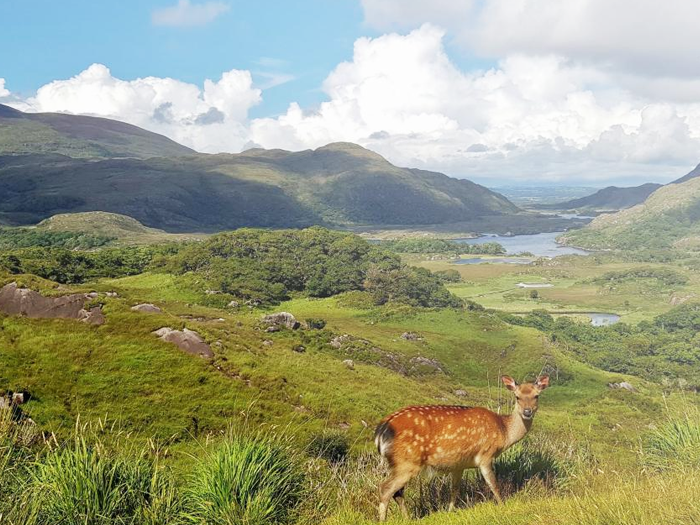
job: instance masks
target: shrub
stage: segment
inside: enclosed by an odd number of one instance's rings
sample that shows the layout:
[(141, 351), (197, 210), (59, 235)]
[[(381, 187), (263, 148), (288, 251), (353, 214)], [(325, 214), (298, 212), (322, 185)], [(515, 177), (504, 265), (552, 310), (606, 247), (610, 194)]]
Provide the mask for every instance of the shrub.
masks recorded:
[(252, 525), (283, 524), (292, 522), (303, 492), (304, 473), (297, 457), (290, 448), (278, 439), (260, 436), (250, 437), (232, 432), (217, 449), (207, 454), (200, 462), (191, 480), (188, 492), (189, 517), (192, 522), (222, 525)]
[(322, 458), (333, 464), (344, 461), (348, 455), (350, 446), (347, 437), (343, 432), (327, 430), (319, 434), (314, 435), (309, 445), (308, 450), (309, 454), (313, 456)]

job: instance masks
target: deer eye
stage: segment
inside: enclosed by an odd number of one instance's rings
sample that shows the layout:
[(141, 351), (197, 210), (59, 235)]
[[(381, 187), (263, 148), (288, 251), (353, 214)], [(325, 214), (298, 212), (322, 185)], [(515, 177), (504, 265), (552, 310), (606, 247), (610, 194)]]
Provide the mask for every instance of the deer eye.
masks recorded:
[(539, 394), (534, 396), (536, 400), (537, 399), (539, 398), (539, 397)]

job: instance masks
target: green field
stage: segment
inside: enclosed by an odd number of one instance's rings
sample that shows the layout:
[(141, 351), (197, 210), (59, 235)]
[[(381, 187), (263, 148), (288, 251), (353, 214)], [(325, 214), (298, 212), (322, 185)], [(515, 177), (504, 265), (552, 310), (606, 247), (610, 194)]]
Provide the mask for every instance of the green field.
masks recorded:
[[(118, 278), (100, 278), (69, 286), (31, 276), (0, 273), (0, 286), (16, 280), (48, 295), (95, 291), (108, 321), (102, 326), (90, 326), (75, 320), (31, 319), (0, 314), (0, 391), (28, 391), (32, 398), (21, 408), (45, 434), (27, 449), (16, 444), (0, 423), (0, 494), (19, 483), (30, 494), (43, 484), (31, 477), (35, 466), (68, 459), (76, 430), (98, 457), (139, 457), (154, 464), (169, 484), (167, 496), (153, 488), (150, 505), (168, 500), (169, 517), (105, 518), (84, 523), (248, 523), (185, 518), (205, 492), (196, 475), (227, 441), (231, 428), (244, 441), (259, 435), (281, 435), (302, 472), (304, 497), (287, 523), (371, 523), (376, 517), (376, 486), (385, 473), (372, 444), (373, 426), (385, 415), (410, 404), (466, 404), (508, 413), (512, 399), (498, 379), (507, 373), (522, 381), (547, 371), (553, 384), (543, 395), (532, 432), (501, 467), (501, 477), (522, 474), (523, 480), (507, 486), (505, 506), (494, 506), (474, 472), (465, 477), (463, 492), (472, 496), (456, 513), (446, 514), (447, 490), (443, 476), (424, 476), (408, 485), (409, 508), (427, 523), (523, 523), (546, 518), (556, 523), (693, 523), (700, 515), (697, 487), (700, 443), (696, 394), (680, 384), (601, 369), (594, 358), (568, 343), (566, 326), (542, 329), (514, 324), (502, 314), (546, 310), (552, 313), (595, 311), (619, 313), (626, 324), (649, 323), (673, 308), (671, 297), (692, 297), (700, 291), (699, 278), (681, 262), (670, 264), (624, 262), (611, 256), (565, 257), (529, 265), (457, 265), (417, 254), (406, 255), (403, 261), (435, 271), (455, 268), (463, 281), (445, 284), (452, 293), (488, 308), (424, 307), (398, 300), (378, 301), (379, 295), (355, 289), (314, 298), (309, 289), (290, 290), (279, 304), (226, 307), (229, 294), (206, 294), (212, 282), (228, 284), (215, 273), (233, 268), (214, 264), (206, 250), (221, 254), (224, 236), (195, 245), (168, 266)], [(160, 341), (151, 332), (162, 327), (194, 329), (210, 344), (215, 357), (210, 361), (184, 353), (172, 344)], [(267, 332), (261, 318), (271, 312), (289, 312), (308, 327)], [(31, 504), (17, 496), (0, 509), (0, 523), (26, 523)], [(360, 241), (308, 229), (312, 240), (351, 250), (370, 250)], [(688, 425), (686, 440), (655, 452), (662, 436), (668, 425)], [(247, 238), (274, 246), (278, 235), (245, 231), (225, 242)], [(516, 286), (518, 282), (549, 282), (554, 287), (538, 289), (538, 299)], [(155, 303), (163, 312), (149, 315), (130, 310), (133, 304)], [(338, 442), (344, 459), (338, 463), (330, 461), (325, 444)], [(608, 383), (632, 382), (635, 392), (609, 388)], [(295, 273), (281, 253), (279, 271)], [(374, 256), (382, 264), (397, 264), (390, 255)], [(614, 330), (589, 328), (586, 338)], [(692, 373), (697, 365), (684, 363), (679, 373)], [(48, 523), (43, 510), (32, 523)], [(181, 263), (198, 269), (178, 274)], [(655, 365), (664, 367), (661, 354), (653, 357)], [(392, 519), (399, 523), (397, 510), (392, 507)]]

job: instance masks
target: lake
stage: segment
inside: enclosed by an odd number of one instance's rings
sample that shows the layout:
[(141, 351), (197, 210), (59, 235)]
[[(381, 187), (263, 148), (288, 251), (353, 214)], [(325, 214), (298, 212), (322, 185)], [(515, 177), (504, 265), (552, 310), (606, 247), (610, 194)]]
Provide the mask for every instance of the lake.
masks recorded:
[[(469, 239), (457, 239), (457, 242), (461, 242), (472, 245), (482, 244), (492, 242), (496, 242), (502, 245), (508, 255), (512, 255), (523, 252), (529, 252), (538, 257), (555, 257), (559, 255), (574, 254), (586, 255), (588, 252), (580, 249), (561, 245), (556, 243), (556, 238), (564, 232), (551, 232), (549, 233), (543, 233), (527, 235), (503, 236), (492, 234), (485, 234), (481, 237)], [(512, 262), (506, 261), (482, 260), (484, 261), (474, 261), (470, 263), (473, 264), (479, 262)], [(462, 264), (470, 264), (467, 262), (462, 262)], [(463, 261), (469, 261), (468, 258)]]
[(616, 323), (620, 320), (620, 316), (616, 314), (604, 313), (588, 313), (587, 316), (590, 317), (592, 325), (597, 327), (608, 326)]

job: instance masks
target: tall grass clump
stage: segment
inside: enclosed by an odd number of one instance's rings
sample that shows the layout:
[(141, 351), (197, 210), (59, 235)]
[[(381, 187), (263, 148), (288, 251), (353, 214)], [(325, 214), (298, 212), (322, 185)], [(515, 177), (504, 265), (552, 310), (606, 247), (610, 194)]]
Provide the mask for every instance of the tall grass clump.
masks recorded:
[(27, 485), (26, 498), (22, 505), (12, 515), (17, 523), (34, 524), (88, 525), (106, 525), (129, 524), (149, 525), (177, 523), (176, 518), (179, 512), (179, 501), (170, 477), (158, 466), (156, 461), (142, 453), (137, 455), (111, 452), (99, 442), (91, 443), (78, 431), (71, 444), (46, 453), (31, 470)]
[(657, 470), (669, 470), (700, 467), (700, 411), (688, 408), (681, 416), (672, 417), (664, 424), (652, 432), (647, 438), (644, 444), (644, 460), (646, 465)]
[(261, 434), (250, 436), (240, 432), (230, 432), (224, 441), (213, 450), (207, 452), (196, 467), (187, 492), (188, 518), (192, 523), (212, 525), (256, 525), (287, 524), (293, 521), (304, 492), (305, 473), (299, 457), (282, 438), (266, 436)]

